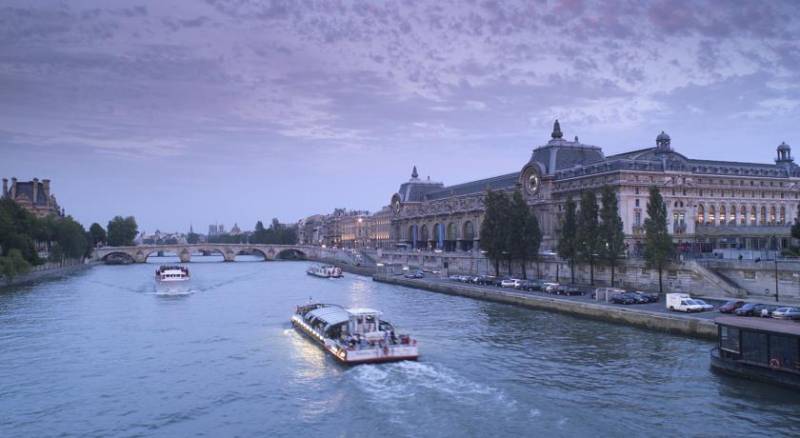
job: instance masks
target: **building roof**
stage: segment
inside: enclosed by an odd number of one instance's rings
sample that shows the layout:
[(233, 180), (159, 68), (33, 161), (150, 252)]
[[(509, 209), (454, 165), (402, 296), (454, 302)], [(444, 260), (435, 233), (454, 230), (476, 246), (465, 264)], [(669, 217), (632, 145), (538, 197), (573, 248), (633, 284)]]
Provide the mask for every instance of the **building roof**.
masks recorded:
[(718, 324), (728, 326), (746, 329), (758, 330), (800, 337), (800, 323), (788, 320), (779, 320), (767, 318), (749, 317), (723, 316), (715, 318), (714, 322)]
[(38, 205), (47, 205), (47, 196), (44, 190), (44, 184), (41, 182), (27, 181), (29, 182), (16, 182), (16, 197), (23, 195), (32, 202), (34, 201), (33, 192), (34, 183), (38, 185), (38, 192), (36, 202), (33, 204)]
[(443, 187), (436, 191), (430, 192), (425, 195), (425, 200), (430, 200), (441, 199), (453, 196), (459, 196), (483, 192), (488, 189), (497, 190), (513, 188), (519, 179), (519, 172), (515, 172), (494, 177), (473, 181), (455, 185)]

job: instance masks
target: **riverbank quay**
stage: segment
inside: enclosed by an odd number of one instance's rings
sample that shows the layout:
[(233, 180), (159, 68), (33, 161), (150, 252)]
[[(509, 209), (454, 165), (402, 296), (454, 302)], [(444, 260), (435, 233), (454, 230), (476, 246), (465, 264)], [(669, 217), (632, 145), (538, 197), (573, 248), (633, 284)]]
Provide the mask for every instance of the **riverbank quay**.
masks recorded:
[(64, 262), (58, 263), (49, 262), (32, 268), (28, 273), (16, 276), (10, 281), (4, 277), (0, 277), (0, 287), (20, 285), (46, 279), (60, 278), (89, 268), (98, 264), (100, 262), (77, 260), (69, 260)]
[(666, 311), (663, 301), (647, 305), (633, 305), (627, 306), (598, 302), (586, 296), (555, 296), (537, 292), (526, 292), (489, 286), (469, 285), (449, 281), (445, 279), (408, 279), (398, 275), (375, 274), (374, 281), (398, 285), (441, 293), (522, 306), (536, 309), (552, 311), (603, 321), (634, 326), (646, 329), (683, 335), (710, 340), (717, 339), (717, 328), (712, 319), (720, 314), (716, 311), (693, 314), (682, 314)]

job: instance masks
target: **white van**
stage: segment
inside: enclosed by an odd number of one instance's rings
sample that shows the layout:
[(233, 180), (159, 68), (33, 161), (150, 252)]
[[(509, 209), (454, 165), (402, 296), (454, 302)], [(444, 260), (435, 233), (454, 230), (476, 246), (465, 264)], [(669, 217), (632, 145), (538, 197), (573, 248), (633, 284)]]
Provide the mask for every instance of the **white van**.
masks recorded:
[(666, 294), (666, 308), (673, 311), (692, 312), (700, 312), (704, 310), (703, 306), (695, 302), (688, 294), (676, 293)]

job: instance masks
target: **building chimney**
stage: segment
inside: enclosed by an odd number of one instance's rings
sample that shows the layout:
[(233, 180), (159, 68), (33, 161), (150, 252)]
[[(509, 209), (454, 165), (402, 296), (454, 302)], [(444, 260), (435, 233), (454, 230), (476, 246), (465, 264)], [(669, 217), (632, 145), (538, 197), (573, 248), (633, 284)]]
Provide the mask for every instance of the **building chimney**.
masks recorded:
[(11, 186), (11, 199), (15, 199), (16, 197), (16, 191), (17, 179), (16, 177), (12, 177), (11, 180), (12, 185)]
[(43, 185), (43, 189), (45, 198), (49, 203), (50, 197), (50, 179), (43, 179), (42, 181)]
[(7, 178), (3, 178), (2, 181), (2, 195), (3, 197), (7, 197), (8, 195), (8, 180)]
[(39, 179), (35, 177), (32, 182), (32, 194), (33, 198), (32, 201), (33, 205), (37, 205), (38, 195), (39, 183)]

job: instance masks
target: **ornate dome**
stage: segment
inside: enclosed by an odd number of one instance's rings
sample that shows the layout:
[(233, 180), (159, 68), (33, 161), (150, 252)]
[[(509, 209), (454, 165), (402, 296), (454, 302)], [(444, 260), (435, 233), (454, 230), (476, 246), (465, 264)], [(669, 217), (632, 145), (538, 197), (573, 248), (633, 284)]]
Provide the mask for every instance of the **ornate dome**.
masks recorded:
[(778, 151), (787, 150), (791, 150), (790, 146), (784, 142), (782, 142), (778, 147), (777, 149)]
[(671, 140), (669, 135), (667, 134), (662, 130), (660, 134), (657, 136), (656, 141), (657, 143), (663, 141), (669, 141)]

